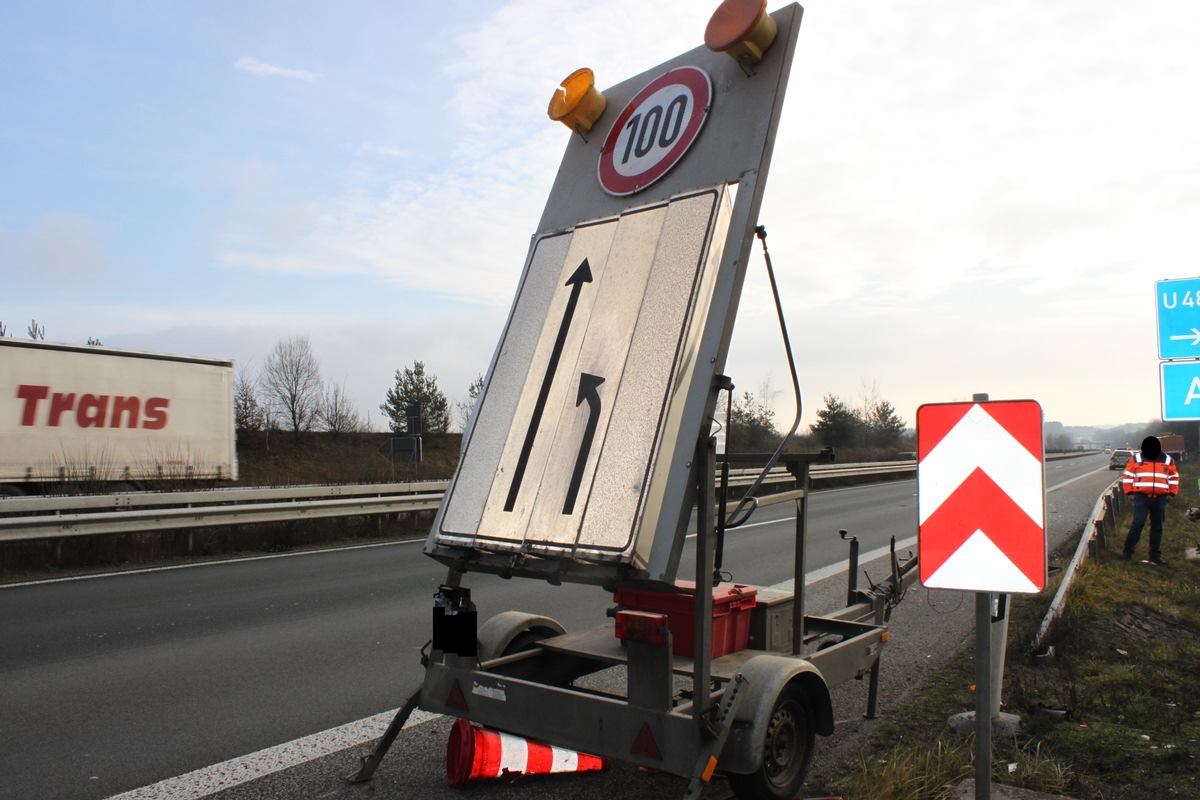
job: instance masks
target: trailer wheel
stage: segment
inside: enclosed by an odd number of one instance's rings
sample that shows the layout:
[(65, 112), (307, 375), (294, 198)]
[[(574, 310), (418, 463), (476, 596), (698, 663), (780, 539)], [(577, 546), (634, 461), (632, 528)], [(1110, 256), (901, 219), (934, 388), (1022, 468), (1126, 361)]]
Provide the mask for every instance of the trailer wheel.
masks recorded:
[(812, 708), (801, 686), (795, 681), (783, 687), (774, 704), (767, 724), (761, 766), (753, 773), (728, 775), (730, 786), (739, 800), (790, 800), (797, 797), (804, 782), (815, 742), (815, 730)]
[(481, 626), (478, 633), (478, 658), (482, 663), (498, 657), (510, 655), (532, 648), (540, 640), (565, 633), (565, 628), (552, 618), (513, 611), (496, 614)]

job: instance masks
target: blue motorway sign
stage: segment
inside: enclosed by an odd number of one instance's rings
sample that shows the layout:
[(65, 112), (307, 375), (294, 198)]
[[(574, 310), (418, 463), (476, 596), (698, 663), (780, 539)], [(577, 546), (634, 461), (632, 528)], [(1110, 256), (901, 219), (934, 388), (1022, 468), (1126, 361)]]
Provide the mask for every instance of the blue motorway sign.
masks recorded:
[(1156, 302), (1160, 359), (1200, 359), (1200, 277), (1187, 279), (1165, 280), (1156, 282)]
[(1200, 361), (1172, 361), (1160, 363), (1162, 407), (1164, 421), (1179, 420), (1200, 420)]

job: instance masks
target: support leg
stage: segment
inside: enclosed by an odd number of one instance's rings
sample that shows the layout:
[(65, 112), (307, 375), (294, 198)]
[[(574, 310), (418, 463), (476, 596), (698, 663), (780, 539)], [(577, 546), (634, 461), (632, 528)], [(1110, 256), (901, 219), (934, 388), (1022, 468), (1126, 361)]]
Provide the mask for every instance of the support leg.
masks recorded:
[(348, 778), (349, 782), (356, 783), (369, 781), (411, 714), (417, 708), (422, 690), (418, 688), (408, 699), (395, 716), (374, 750), (369, 756), (363, 757), (360, 770)]

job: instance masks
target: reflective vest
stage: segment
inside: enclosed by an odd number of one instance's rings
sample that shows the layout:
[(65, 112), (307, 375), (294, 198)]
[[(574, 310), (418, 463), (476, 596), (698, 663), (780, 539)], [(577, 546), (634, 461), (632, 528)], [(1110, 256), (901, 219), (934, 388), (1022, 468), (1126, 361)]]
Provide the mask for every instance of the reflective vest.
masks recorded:
[(1143, 494), (1153, 497), (1168, 495), (1174, 496), (1178, 494), (1179, 480), (1177, 468), (1169, 455), (1164, 454), (1163, 461), (1145, 461), (1139, 452), (1128, 460), (1122, 479), (1122, 486), (1125, 494)]

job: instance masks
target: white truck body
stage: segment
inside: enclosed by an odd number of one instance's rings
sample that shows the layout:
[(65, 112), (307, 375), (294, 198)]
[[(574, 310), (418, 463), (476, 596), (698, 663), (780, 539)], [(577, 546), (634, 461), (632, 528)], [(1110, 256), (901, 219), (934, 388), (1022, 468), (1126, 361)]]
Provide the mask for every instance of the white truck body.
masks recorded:
[(0, 484), (32, 486), (79, 480), (132, 483), (170, 479), (237, 479), (237, 465), (233, 402), (233, 361), (106, 348), (0, 338)]

